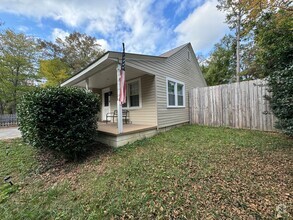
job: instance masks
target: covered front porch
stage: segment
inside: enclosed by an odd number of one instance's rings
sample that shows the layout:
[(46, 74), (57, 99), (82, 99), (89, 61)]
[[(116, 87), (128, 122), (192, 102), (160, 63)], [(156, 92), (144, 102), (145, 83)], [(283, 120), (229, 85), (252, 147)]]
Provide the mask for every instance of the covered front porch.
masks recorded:
[[(142, 60), (146, 59), (150, 60), (155, 59), (150, 56), (133, 57), (133, 54), (127, 54), (126, 59), (126, 66), (125, 75), (127, 87), (126, 86), (127, 94), (126, 102), (122, 107), (119, 103), (118, 98), (120, 90), (119, 89), (119, 58), (121, 58), (121, 53), (113, 52), (108, 52), (101, 58), (61, 85), (64, 86), (73, 86), (82, 87), (92, 91), (100, 96), (101, 104), (101, 110), (99, 114), (98, 129), (101, 135), (101, 142), (117, 147), (154, 134), (157, 132), (157, 116), (155, 75), (137, 66), (133, 62), (134, 59)], [(122, 111), (113, 118), (107, 117), (115, 112), (118, 113), (120, 108), (128, 114), (126, 123), (123, 123), (122, 116)]]

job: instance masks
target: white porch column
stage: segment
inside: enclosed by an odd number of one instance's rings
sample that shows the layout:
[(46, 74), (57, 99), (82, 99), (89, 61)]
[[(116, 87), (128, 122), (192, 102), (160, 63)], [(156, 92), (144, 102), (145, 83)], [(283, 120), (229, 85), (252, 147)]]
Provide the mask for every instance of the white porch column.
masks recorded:
[(118, 130), (118, 134), (120, 134), (123, 132), (123, 128), (122, 111), (122, 106), (119, 101), (120, 93), (120, 74), (121, 66), (118, 62), (117, 69), (116, 68), (117, 72), (117, 120)]
[(88, 78), (84, 81), (86, 81), (86, 90), (89, 90), (89, 78)]

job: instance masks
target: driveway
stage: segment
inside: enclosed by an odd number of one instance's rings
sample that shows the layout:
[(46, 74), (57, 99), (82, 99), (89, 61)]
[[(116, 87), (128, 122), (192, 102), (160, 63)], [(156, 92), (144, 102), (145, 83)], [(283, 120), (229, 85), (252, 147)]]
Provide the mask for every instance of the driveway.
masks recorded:
[(18, 127), (10, 127), (8, 128), (0, 128), (0, 140), (9, 139), (11, 139), (21, 137), (21, 133), (18, 129)]

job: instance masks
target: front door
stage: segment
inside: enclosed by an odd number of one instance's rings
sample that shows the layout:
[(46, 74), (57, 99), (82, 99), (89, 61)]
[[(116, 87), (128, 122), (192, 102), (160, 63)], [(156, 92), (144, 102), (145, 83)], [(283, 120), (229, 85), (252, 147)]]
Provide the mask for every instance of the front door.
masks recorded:
[(106, 116), (108, 112), (109, 114), (111, 110), (110, 109), (110, 88), (106, 88), (102, 90), (102, 120), (104, 121), (106, 120)]

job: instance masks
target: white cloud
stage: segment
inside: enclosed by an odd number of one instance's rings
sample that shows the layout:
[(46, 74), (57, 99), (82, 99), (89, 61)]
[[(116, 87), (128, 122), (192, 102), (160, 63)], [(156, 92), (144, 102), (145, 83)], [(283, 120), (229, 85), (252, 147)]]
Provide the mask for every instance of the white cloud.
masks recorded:
[(216, 6), (218, 1), (212, 0), (206, 2), (202, 5), (194, 10), (186, 19), (175, 28), (175, 31), (178, 35), (177, 44), (183, 44), (181, 43), (191, 42), (195, 51), (201, 51), (205, 53), (209, 52), (213, 45), (229, 31), (228, 26), (224, 23), (225, 19), (225, 14), (217, 10)]
[(52, 33), (51, 36), (51, 41), (54, 42), (55, 42), (56, 39), (59, 38), (63, 40), (66, 39), (64, 38), (70, 35), (70, 33), (68, 32), (58, 28), (54, 28)]
[[(181, 18), (186, 12), (200, 4), (203, 0), (111, 0), (60, 0), (37, 1), (35, 0), (1, 0), (0, 11), (8, 12), (33, 18), (37, 20), (41, 26), (44, 18), (56, 20), (60, 21), (70, 30), (74, 29), (81, 32), (85, 32), (90, 35), (98, 36), (100, 45), (105, 49), (121, 50), (121, 43), (125, 42), (127, 52), (143, 53), (150, 54), (157, 54), (179, 44), (191, 41), (196, 50), (205, 50), (205, 48), (212, 47), (216, 40), (220, 38), (223, 33), (226, 29), (225, 25), (221, 23), (224, 19), (224, 15), (216, 10), (216, 0), (210, 0), (195, 10), (174, 30), (172, 25), (164, 12), (169, 4), (176, 4), (178, 7), (174, 15), (175, 18), (179, 13)], [(53, 41), (58, 37), (63, 38), (69, 34), (67, 31), (55, 27), (50, 37)]]
[(111, 50), (111, 49), (108, 43), (105, 39), (98, 39), (97, 38), (96, 43), (100, 45), (102, 50), (108, 51)]
[(18, 26), (17, 30), (21, 31), (19, 32), (24, 32), (24, 33), (28, 31), (29, 29), (29, 27), (22, 25), (20, 26)]
[(125, 12), (122, 18), (126, 26), (131, 31), (123, 32), (122, 34), (122, 38), (125, 42), (128, 50), (134, 52), (139, 52), (148, 54), (153, 53), (156, 49), (158, 44), (167, 38), (163, 37), (167, 35), (168, 31), (168, 27), (162, 25), (163, 19), (160, 21), (160, 18), (151, 16), (152, 12), (151, 3), (152, 5), (153, 0), (135, 1), (137, 0), (128, 0), (124, 7)]
[[(154, 0), (145, 0), (141, 1), (133, 0), (83, 0), (82, 2), (79, 0), (58, 0), (42, 1), (28, 0), (24, 1), (18, 0), (1, 0), (0, 11), (3, 11), (26, 16), (34, 18), (41, 22), (43, 18), (49, 18), (61, 21), (68, 27), (76, 29), (81, 27), (86, 33), (93, 34), (98, 33), (103, 39), (107, 39), (107, 45), (104, 41), (104, 46), (114, 48), (121, 48), (121, 43), (124, 41), (127, 45), (129, 52), (154, 53), (158, 46), (165, 39), (166, 33), (169, 33), (168, 27), (161, 26), (165, 19), (152, 16), (151, 6), (157, 2)], [(60, 37), (64, 37), (68, 33), (56, 28), (53, 32), (51, 38)]]
[[(71, 27), (78, 27), (86, 22), (93, 21), (97, 21), (105, 26), (110, 27), (113, 21), (114, 16), (113, 15), (117, 14), (117, 10), (119, 6), (119, 1), (113, 0), (109, 0), (105, 1), (101, 0), (86, 0), (82, 1), (78, 0), (55, 0), (45, 1), (27, 0), (23, 1), (19, 0), (1, 0), (0, 11), (10, 12), (11, 13), (24, 15), (35, 18), (39, 19), (46, 18), (51, 18), (55, 20), (59, 20), (63, 22), (67, 25)], [(103, 31), (102, 28), (98, 31)]]

